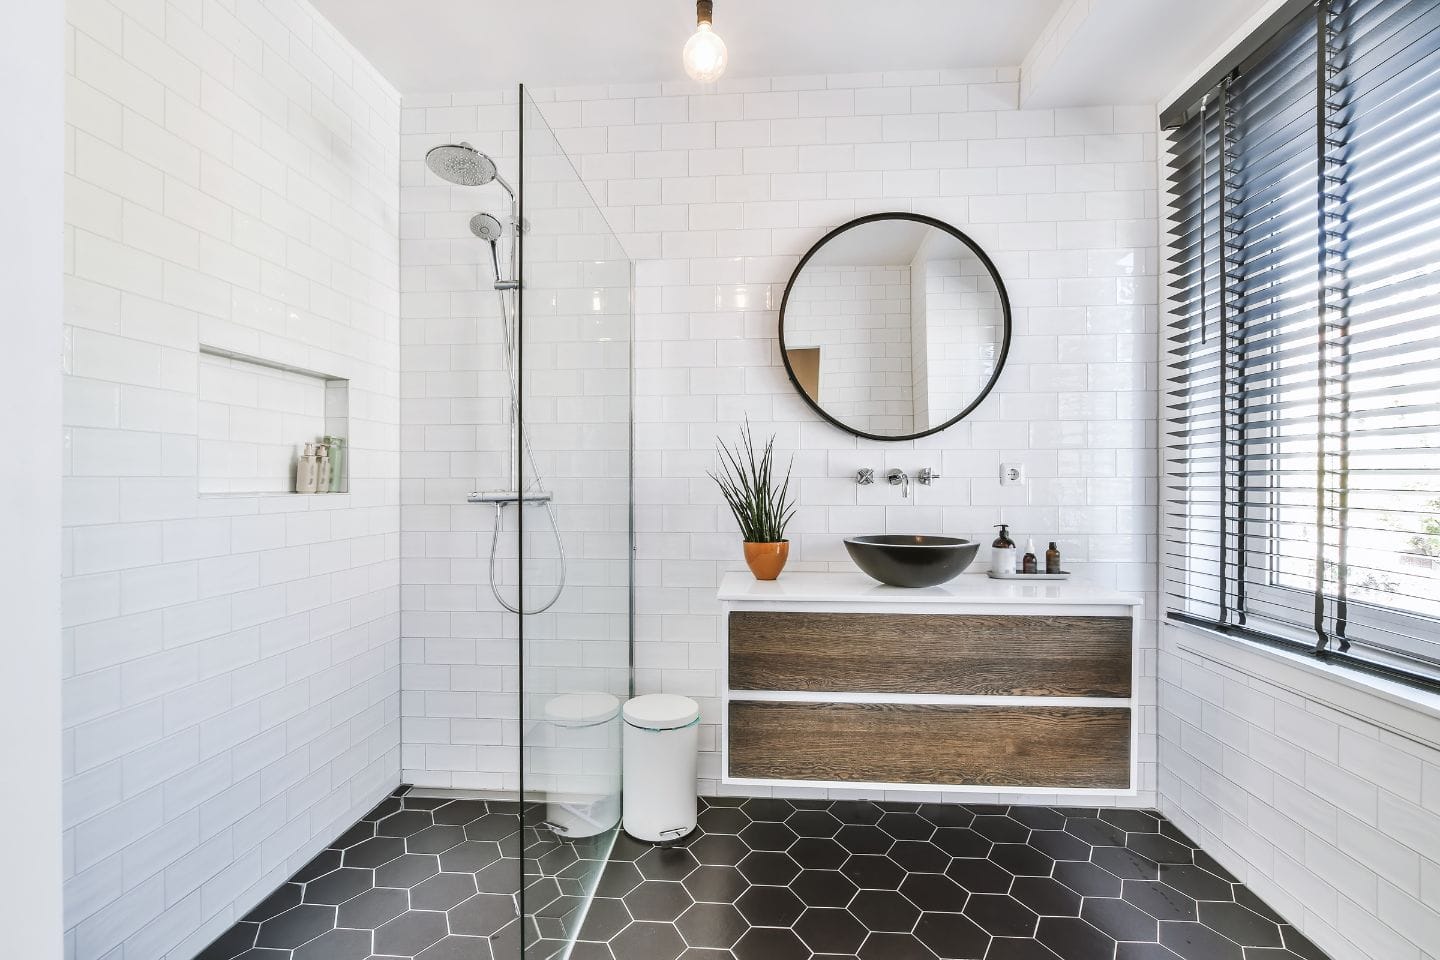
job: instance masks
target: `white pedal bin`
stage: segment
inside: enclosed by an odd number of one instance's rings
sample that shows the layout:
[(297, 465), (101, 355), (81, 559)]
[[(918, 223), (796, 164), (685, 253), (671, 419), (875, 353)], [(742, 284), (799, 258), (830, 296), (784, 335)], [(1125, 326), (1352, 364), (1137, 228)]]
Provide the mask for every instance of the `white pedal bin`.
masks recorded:
[(613, 695), (601, 692), (559, 694), (545, 703), (545, 720), (551, 724), (555, 755), (561, 758), (547, 802), (547, 820), (561, 836), (570, 839), (594, 836), (615, 826), (620, 816), (621, 740), (619, 726), (620, 700)]
[(697, 794), (696, 790), (699, 706), (690, 698), (667, 694), (653, 694), (630, 699), (623, 709), (624, 729), (623, 829), (634, 838), (660, 844), (679, 840), (695, 829), (697, 821)]

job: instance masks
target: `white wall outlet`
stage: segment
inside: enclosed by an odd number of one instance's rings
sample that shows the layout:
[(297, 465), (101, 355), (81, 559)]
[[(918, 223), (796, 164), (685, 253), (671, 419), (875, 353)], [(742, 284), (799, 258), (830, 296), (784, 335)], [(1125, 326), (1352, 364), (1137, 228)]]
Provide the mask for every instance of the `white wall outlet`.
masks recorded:
[(1026, 473), (1024, 465), (1020, 463), (1002, 463), (1000, 467), (1000, 482), (1002, 486), (1024, 485), (1026, 481)]

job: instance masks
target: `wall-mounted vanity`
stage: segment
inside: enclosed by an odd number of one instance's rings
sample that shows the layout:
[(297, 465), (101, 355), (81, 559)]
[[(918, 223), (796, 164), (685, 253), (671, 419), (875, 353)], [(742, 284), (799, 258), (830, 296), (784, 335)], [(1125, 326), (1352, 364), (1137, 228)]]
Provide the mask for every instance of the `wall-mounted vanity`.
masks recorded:
[(968, 576), (938, 587), (907, 589), (882, 586), (858, 573), (793, 573), (770, 583), (732, 572), (721, 583), (727, 666), (722, 722), (723, 782), (729, 786), (826, 787), (1024, 793), (1133, 793), (1136, 785), (1136, 623), (1140, 599), (1074, 582), (1021, 583)]

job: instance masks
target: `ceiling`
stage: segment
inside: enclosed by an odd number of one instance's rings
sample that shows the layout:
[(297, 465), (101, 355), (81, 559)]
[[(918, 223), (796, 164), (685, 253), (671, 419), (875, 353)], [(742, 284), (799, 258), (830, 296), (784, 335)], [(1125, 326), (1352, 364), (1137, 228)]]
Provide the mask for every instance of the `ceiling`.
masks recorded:
[[(316, 7), (404, 94), (488, 89), (523, 82), (544, 86), (684, 80), (679, 51), (696, 24), (693, 0), (325, 0), (314, 0)], [(1012, 66), (1019, 64), (1058, 6), (1061, 0), (715, 0), (714, 26), (730, 50), (727, 77), (736, 78), (959, 67)]]

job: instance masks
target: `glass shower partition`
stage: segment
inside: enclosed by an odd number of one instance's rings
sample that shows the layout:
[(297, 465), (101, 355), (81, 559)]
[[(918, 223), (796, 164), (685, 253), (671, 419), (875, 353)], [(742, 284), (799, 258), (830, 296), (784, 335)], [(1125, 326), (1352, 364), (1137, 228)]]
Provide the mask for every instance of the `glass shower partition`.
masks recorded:
[(521, 900), (527, 957), (568, 957), (619, 827), (621, 775), (621, 707), (632, 691), (633, 524), (632, 519), (632, 264), (531, 96), (522, 85), (519, 95), (521, 229), (520, 234), (520, 486), (531, 501), (518, 512), (520, 525), (521, 767), (525, 882)]

